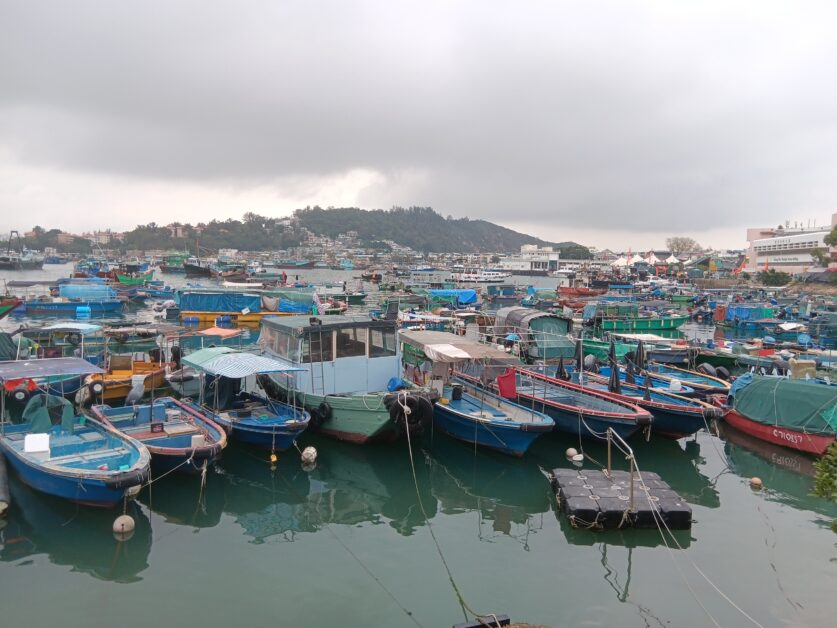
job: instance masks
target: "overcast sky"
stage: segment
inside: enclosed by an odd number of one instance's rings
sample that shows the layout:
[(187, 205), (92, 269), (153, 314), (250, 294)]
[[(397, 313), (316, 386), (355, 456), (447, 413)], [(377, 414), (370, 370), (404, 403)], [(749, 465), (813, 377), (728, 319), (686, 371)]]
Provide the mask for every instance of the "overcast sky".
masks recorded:
[(553, 240), (575, 239), (589, 245), (639, 249), (662, 246), (667, 235), (691, 235), (707, 246), (744, 246), (744, 227), (793, 220), (827, 222), (837, 207), (837, 48), (835, 3), (771, 1), (549, 2), (246, 1), (45, 2), (0, 0), (0, 228), (58, 227), (70, 231), (241, 216), (246, 210), (277, 216), (309, 204), (379, 208), (428, 204), (444, 215), (482, 218)]

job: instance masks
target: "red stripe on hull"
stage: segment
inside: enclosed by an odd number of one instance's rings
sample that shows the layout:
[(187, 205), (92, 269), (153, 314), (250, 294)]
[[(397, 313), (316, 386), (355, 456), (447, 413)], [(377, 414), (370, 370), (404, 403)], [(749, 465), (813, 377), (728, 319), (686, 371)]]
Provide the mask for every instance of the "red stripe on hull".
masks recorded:
[(770, 443), (816, 455), (823, 455), (835, 440), (834, 436), (811, 434), (776, 426), (766, 425), (752, 420), (734, 410), (729, 410), (723, 418), (733, 427), (745, 433)]

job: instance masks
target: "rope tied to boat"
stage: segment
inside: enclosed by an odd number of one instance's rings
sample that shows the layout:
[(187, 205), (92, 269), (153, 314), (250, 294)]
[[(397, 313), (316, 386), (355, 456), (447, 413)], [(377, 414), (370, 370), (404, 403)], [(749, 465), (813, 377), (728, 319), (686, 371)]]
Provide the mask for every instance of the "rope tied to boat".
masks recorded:
[[(495, 613), (482, 614), (477, 612), (468, 605), (463, 596), (454, 578), (451, 570), (443, 553), (424, 506), (419, 487), (416, 473), (411, 441), (410, 430), (405, 430), (408, 447), (408, 452), (417, 500), (422, 516), (434, 543), (438, 554), (460, 605), (464, 613), (469, 612), (482, 622), (483, 618), (493, 618), (495, 625), (500, 628), (500, 624)], [(396, 400), (405, 412), (409, 412), (409, 408), (406, 407), (406, 391), (399, 391)], [(401, 400), (402, 393), (405, 400), (403, 403)]]

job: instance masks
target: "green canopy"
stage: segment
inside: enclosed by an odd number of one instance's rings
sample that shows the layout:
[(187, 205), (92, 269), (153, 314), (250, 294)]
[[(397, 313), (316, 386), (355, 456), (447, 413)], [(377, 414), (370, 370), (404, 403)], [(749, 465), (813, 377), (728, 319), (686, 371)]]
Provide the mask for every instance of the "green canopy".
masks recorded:
[(810, 381), (763, 376), (755, 376), (751, 382), (735, 393), (733, 406), (736, 411), (749, 419), (762, 424), (786, 428), (813, 434), (827, 434), (834, 435), (837, 431), (837, 386), (827, 385)]

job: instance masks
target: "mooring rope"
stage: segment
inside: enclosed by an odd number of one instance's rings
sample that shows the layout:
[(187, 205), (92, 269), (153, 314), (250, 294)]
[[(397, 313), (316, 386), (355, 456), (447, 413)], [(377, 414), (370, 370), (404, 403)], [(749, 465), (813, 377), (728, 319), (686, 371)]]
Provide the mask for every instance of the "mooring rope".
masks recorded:
[[(410, 434), (410, 430), (408, 428), (406, 435), (410, 465), (418, 503), (426, 525), (435, 545), (438, 554), (448, 576), (450, 582), (465, 616), (466, 620), (468, 611), (482, 623), (482, 618), (489, 618), (493, 619), (495, 625), (500, 628), (500, 624), (495, 613), (482, 614), (477, 612), (467, 604), (454, 578), (448, 563), (443, 553), (439, 542), (436, 536), (422, 501), (416, 473)], [(411, 412), (409, 408), (406, 404), (406, 392), (400, 391), (397, 397), (397, 401), (405, 414), (405, 418)], [(403, 392), (404, 401), (400, 400)]]

